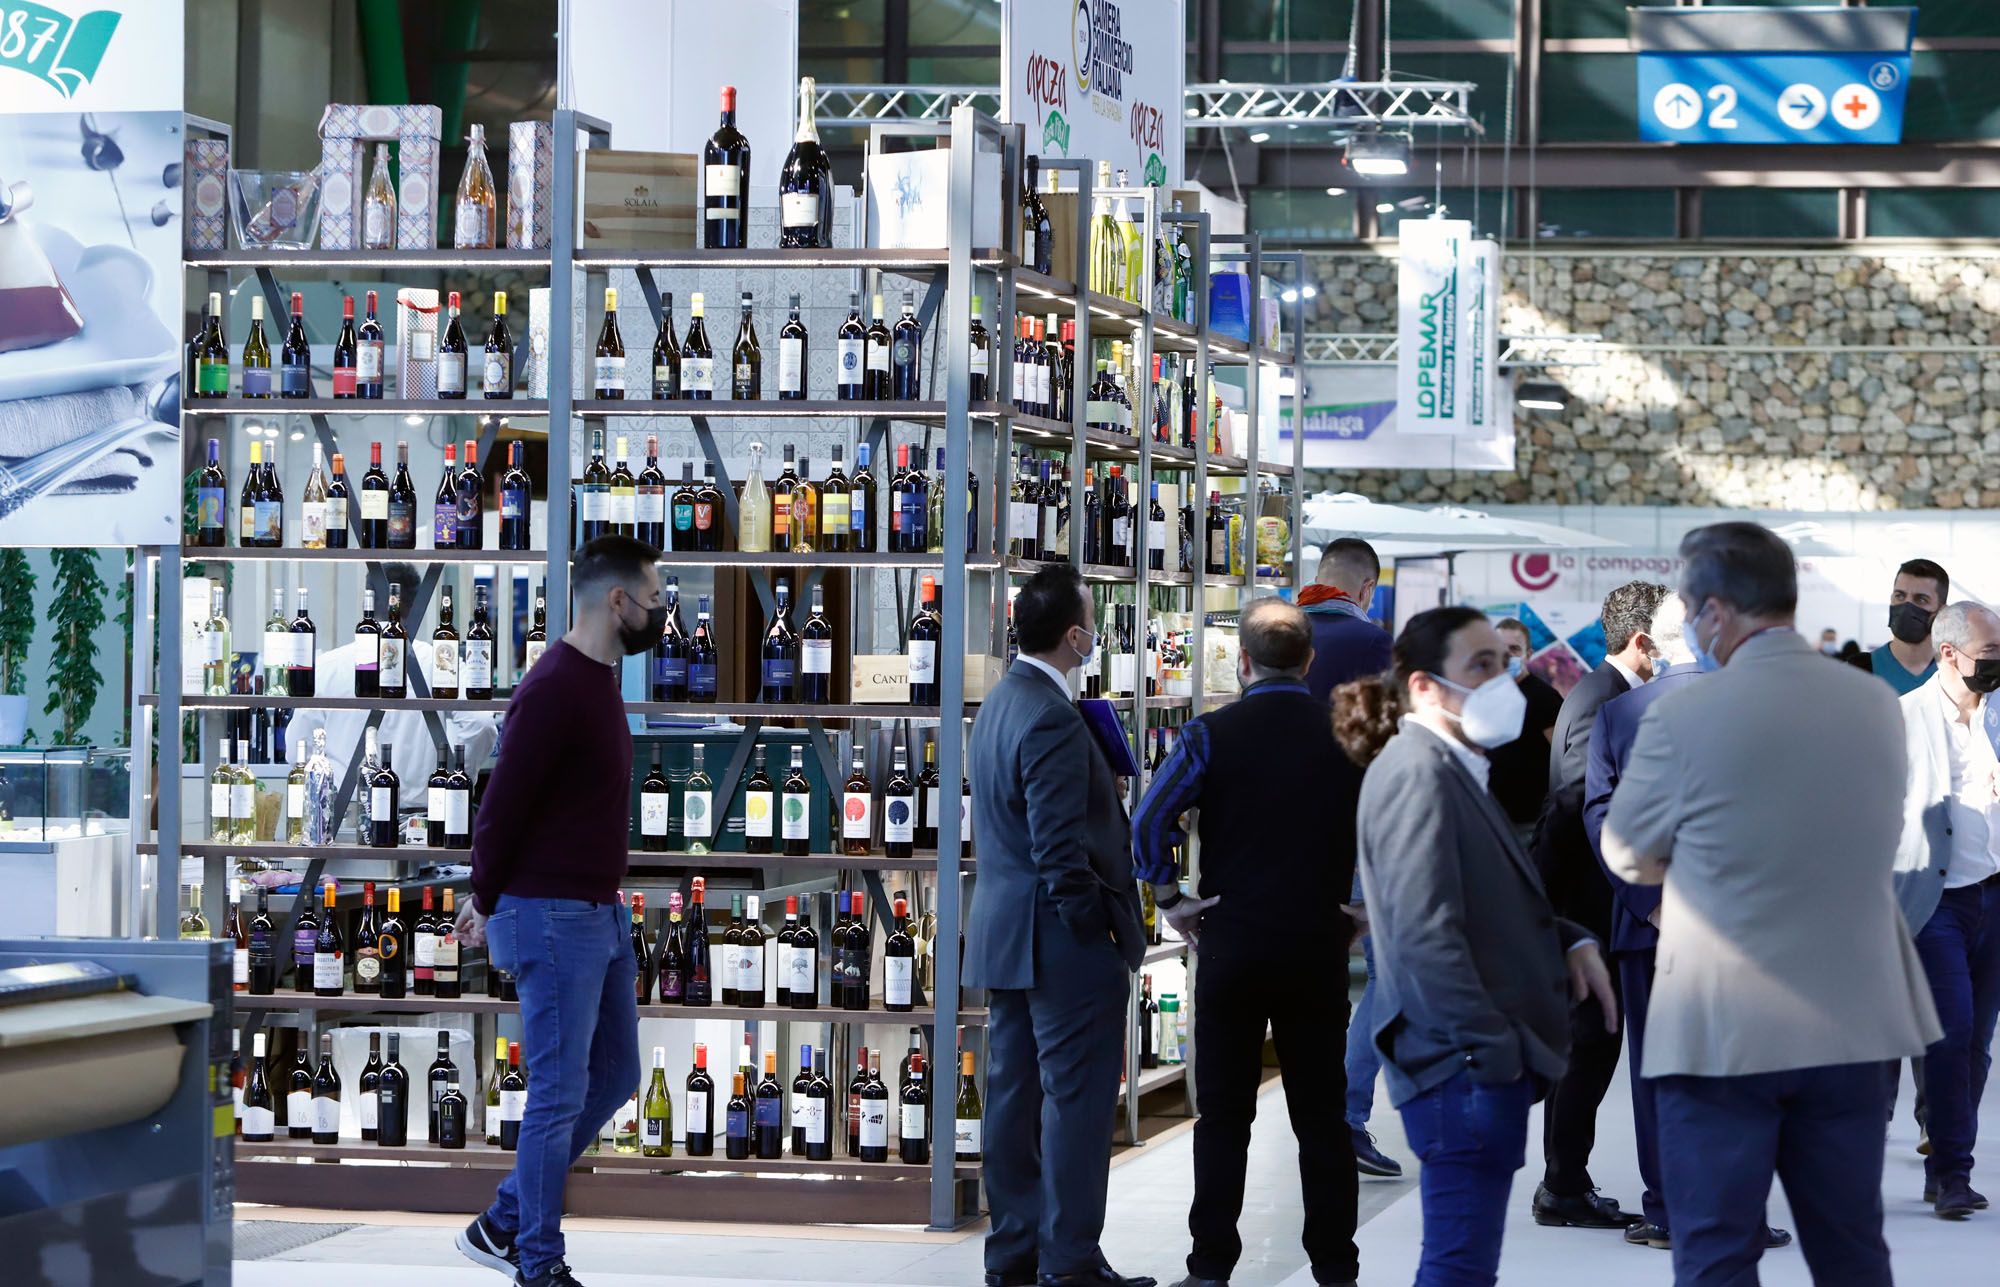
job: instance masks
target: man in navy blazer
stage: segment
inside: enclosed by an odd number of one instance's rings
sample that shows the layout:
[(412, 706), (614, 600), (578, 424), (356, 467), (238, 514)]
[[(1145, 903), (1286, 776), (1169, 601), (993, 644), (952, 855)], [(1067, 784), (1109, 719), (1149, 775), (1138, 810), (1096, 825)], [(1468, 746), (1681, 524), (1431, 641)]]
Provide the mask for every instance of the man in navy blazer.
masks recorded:
[(971, 735), (973, 829), (980, 862), (964, 940), (964, 983), (989, 990), (989, 1057), (983, 1156), (991, 1225), (984, 1254), (988, 1287), (1155, 1287), (1152, 1277), (1122, 1277), (1108, 1266), (1099, 1248), (1131, 980), (1147, 946), (1130, 848), (1130, 825), (1113, 772), (1070, 696), (1067, 676), (1097, 649), (1093, 600), (1074, 566), (1048, 563), (1022, 586), (1013, 609), (1021, 656), (982, 704)]
[[(1671, 1248), (1671, 1234), (1659, 1167), (1659, 1138), (1654, 1081), (1641, 1076), (1645, 1024), (1652, 987), (1658, 940), (1657, 918), (1664, 887), (1628, 884), (1605, 868), (1613, 897), (1609, 955), (1621, 985), (1630, 1055), (1629, 1067), (1639, 1167), (1645, 1188), (1642, 1197), (1643, 1222), (1625, 1230), (1626, 1242), (1666, 1250)], [(1631, 751), (1642, 718), (1652, 704), (1702, 675), (1684, 638), (1684, 608), (1678, 596), (1670, 593), (1656, 609), (1649, 634), (1660, 654), (1652, 681), (1606, 703), (1595, 716), (1585, 777), (1583, 823), (1592, 849), (1602, 864), (1601, 834), (1604, 818)], [(1771, 1230), (1771, 1246), (1783, 1246), (1791, 1240), (1788, 1232)]]

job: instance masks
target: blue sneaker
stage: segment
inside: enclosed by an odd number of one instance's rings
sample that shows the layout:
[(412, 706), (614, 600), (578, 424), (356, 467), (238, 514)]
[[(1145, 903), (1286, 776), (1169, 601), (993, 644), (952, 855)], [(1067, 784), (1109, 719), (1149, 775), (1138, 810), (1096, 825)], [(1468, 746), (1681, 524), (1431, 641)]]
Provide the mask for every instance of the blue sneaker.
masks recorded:
[(1382, 1178), (1402, 1178), (1404, 1169), (1399, 1163), (1382, 1152), (1376, 1145), (1372, 1134), (1363, 1127), (1350, 1126), (1357, 1171), (1364, 1175)]

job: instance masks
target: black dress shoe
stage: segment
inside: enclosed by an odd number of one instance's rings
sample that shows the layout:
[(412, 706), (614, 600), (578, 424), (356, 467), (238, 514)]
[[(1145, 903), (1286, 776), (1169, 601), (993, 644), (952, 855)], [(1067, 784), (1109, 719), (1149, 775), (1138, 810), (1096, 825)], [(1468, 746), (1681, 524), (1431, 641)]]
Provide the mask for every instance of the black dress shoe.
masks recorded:
[(1977, 1208), (1968, 1182), (1960, 1178), (1948, 1178), (1938, 1181), (1934, 1207), (1935, 1213), (1939, 1219), (1960, 1220), (1969, 1217)]
[(1581, 1195), (1564, 1197), (1553, 1194), (1539, 1184), (1533, 1198), (1532, 1215), (1537, 1224), (1556, 1227), (1605, 1228), (1625, 1229), (1644, 1220), (1643, 1214), (1623, 1212), (1616, 1200), (1603, 1197), (1594, 1188)]
[[(1968, 1186), (1966, 1194), (1973, 1208), (1979, 1210), (1989, 1209), (1990, 1202), (1986, 1197)], [(1927, 1179), (1924, 1186), (1922, 1200), (1926, 1203), (1935, 1203), (1938, 1195), (1938, 1186), (1935, 1179)]]
[(1785, 1230), (1767, 1225), (1767, 1249), (1776, 1249), (1790, 1245), (1793, 1240), (1791, 1233)]
[(1004, 1271), (987, 1271), (984, 1279), (985, 1287), (1036, 1287), (1036, 1272), (1030, 1268)]
[(1198, 1277), (1191, 1274), (1179, 1282), (1175, 1287), (1228, 1287), (1228, 1279), (1215, 1279)]
[(1642, 1221), (1626, 1228), (1623, 1235), (1624, 1241), (1631, 1245), (1648, 1247), (1659, 1250), (1671, 1250), (1672, 1244), (1671, 1234), (1667, 1229), (1642, 1219)]
[(1101, 1265), (1093, 1270), (1064, 1274), (1039, 1273), (1036, 1280), (1038, 1287), (1156, 1287), (1157, 1280), (1147, 1276), (1124, 1277), (1106, 1265)]

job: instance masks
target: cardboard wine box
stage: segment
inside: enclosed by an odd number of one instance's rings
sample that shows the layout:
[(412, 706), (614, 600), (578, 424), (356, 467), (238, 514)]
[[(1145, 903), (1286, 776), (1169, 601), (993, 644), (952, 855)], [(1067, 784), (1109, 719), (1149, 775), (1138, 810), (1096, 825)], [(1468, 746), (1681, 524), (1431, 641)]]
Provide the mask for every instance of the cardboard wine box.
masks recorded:
[[(851, 659), (851, 704), (907, 704), (909, 700), (907, 658), (904, 654), (886, 655), (857, 655)], [(965, 654), (965, 702), (980, 702), (1000, 679), (1004, 669), (1003, 659), (980, 654)]]
[(690, 249), (699, 246), (699, 159), (698, 155), (591, 149), (584, 153), (582, 246), (597, 249)]

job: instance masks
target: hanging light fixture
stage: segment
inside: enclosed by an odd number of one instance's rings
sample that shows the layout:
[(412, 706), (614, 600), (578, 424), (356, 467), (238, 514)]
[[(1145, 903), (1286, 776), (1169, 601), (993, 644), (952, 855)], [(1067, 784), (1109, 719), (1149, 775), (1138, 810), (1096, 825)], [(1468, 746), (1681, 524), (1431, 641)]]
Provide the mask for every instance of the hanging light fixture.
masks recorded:
[(1402, 177), (1410, 172), (1410, 146), (1408, 136), (1374, 133), (1352, 135), (1346, 142), (1345, 155), (1347, 165), (1358, 174), (1373, 177)]

